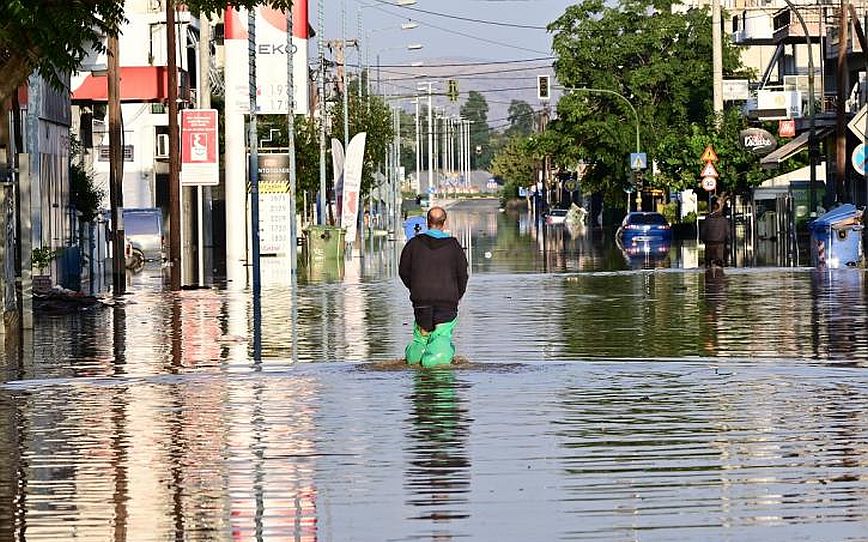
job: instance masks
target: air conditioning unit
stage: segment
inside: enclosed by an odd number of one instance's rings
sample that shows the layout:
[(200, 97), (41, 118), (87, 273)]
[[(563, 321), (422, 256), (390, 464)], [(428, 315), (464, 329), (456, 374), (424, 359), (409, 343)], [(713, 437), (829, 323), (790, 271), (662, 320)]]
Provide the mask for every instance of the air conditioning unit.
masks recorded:
[(167, 159), (169, 156), (169, 134), (157, 134), (156, 141), (155, 158), (162, 159)]

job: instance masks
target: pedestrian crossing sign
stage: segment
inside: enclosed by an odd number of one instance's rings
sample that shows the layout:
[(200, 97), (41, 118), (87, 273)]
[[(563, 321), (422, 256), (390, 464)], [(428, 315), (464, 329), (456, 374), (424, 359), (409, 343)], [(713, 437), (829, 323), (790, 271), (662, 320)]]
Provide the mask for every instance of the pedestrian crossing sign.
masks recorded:
[(707, 162), (700, 176), (704, 178), (709, 177), (716, 178), (719, 176), (717, 171), (712, 162)]
[(647, 157), (646, 153), (642, 152), (636, 153), (630, 153), (630, 165), (631, 169), (636, 170), (641, 170), (647, 168)]

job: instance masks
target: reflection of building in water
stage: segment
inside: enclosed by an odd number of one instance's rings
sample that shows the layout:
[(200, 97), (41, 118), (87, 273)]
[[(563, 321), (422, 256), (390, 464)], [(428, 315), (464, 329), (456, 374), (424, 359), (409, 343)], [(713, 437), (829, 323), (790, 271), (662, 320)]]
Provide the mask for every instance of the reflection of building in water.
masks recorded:
[(342, 306), (343, 337), (338, 342), (343, 347), (336, 352), (336, 358), (342, 360), (365, 361), (369, 359), (368, 337), (370, 336), (369, 330), (366, 325), (366, 298), (361, 282), (361, 260), (357, 258), (352, 258), (346, 261), (346, 272), (343, 287), (340, 292), (339, 299)]
[(271, 379), (263, 378), (232, 386), (228, 399), (232, 406), (225, 457), (229, 458), (227, 484), (223, 491), (229, 498), (229, 519), (233, 540), (242, 541), (258, 540), (280, 542), (313, 542), (317, 540), (317, 491), (314, 480), (316, 451), (314, 442), (317, 389), (315, 382), (307, 379)]
[(408, 453), (410, 457), (408, 469), (405, 476), (405, 486), (409, 492), (408, 503), (411, 507), (411, 518), (431, 521), (431, 529), (435, 531), (435, 539), (453, 539), (448, 523), (470, 516), (464, 508), (470, 488), (470, 459), (466, 448), (469, 431), (469, 418), (463, 395), (465, 385), (456, 380), (454, 372), (449, 370), (416, 371), (414, 390), (410, 397), (412, 402), (410, 417), (408, 421)]

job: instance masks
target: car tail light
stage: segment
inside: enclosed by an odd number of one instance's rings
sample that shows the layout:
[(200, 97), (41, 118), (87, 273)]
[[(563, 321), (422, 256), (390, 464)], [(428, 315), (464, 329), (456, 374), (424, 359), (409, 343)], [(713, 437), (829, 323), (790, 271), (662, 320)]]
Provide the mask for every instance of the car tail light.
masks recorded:
[(625, 226), (625, 229), (633, 230), (637, 230), (641, 229), (641, 226), (636, 225), (632, 224), (629, 224)]

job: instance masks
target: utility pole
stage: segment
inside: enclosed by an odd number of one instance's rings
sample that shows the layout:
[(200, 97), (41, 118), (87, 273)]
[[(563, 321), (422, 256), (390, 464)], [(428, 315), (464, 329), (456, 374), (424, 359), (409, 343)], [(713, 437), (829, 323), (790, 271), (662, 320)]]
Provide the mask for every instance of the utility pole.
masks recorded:
[(429, 190), (434, 187), (433, 170), (434, 165), (433, 160), (433, 119), (432, 96), (432, 84), (429, 80), (428, 85), (428, 109), (427, 113), (428, 119), (428, 142), (427, 146), (428, 154), (428, 176)]
[(421, 155), (420, 112), (420, 100), (418, 92), (414, 101), (415, 105), (415, 142), (416, 182), (417, 186), (416, 187), (417, 191), (421, 190), (420, 178), (421, 172)]
[(716, 115), (722, 114), (723, 110), (723, 77), (722, 44), (721, 15), (721, 7), (720, 0), (713, 0), (712, 5), (712, 37), (713, 67), (713, 107)]
[(319, 121), (320, 165), (320, 208), (319, 224), (324, 226), (327, 222), (326, 217), (327, 206), (326, 169), (326, 135), (325, 130), (326, 114), (325, 99), (326, 89), (325, 78), (326, 74), (325, 63), (325, 58), (324, 19), (325, 15), (324, 0), (319, 0), (318, 5), (318, 34), (317, 39), (318, 43), (319, 65), (319, 95), (318, 99)]
[(181, 226), (179, 174), (180, 170), (178, 115), (178, 99), (177, 56), (175, 26), (175, 9), (174, 0), (167, 0), (166, 5), (168, 92), (169, 168), (169, 251), (170, 285), (171, 291), (179, 291), (181, 287)]
[(257, 104), (256, 39), (256, 10), (248, 10), (249, 87), (249, 122), (248, 126), (249, 166), (251, 218), (251, 241), (252, 289), (255, 297), (257, 297), (261, 287), (260, 256), (260, 221), (259, 217), (258, 166)]
[(112, 263), (113, 291), (116, 296), (123, 295), (125, 291), (126, 278), (125, 261), (125, 237), (123, 219), (123, 153), (121, 128), (122, 124), (120, 101), (120, 83), (119, 74), (120, 66), (118, 37), (116, 33), (107, 35), (107, 70), (108, 74), (107, 89), (109, 125), (110, 173), (110, 196), (112, 235)]
[[(289, 233), (290, 245), (289, 250), (290, 270), (294, 282), (297, 269), (297, 223), (296, 219), (297, 179), (295, 149), (294, 118), (295, 114), (294, 87), (294, 54), (292, 41), (293, 37), (293, 6), (286, 10), (287, 26), (287, 96), (288, 110), (287, 119), (289, 174)], [(292, 348), (294, 362), (297, 358), (297, 340), (293, 338)], [(293, 318), (293, 337), (295, 337), (295, 318)], [(295, 302), (293, 302), (293, 315), (296, 310)], [(293, 281), (293, 295), (295, 292), (295, 285)]]
[[(349, 130), (349, 118), (348, 95), (349, 91), (348, 84), (348, 65), (346, 59), (346, 47), (347, 43), (346, 32), (346, 0), (342, 0), (342, 38), (339, 50), (341, 54), (341, 64), (343, 68), (342, 78), (343, 84), (342, 98), (343, 104), (344, 151), (346, 155), (348, 149), (350, 139)], [(351, 243), (355, 240), (346, 240)]]
[[(849, 91), (849, 81), (847, 65), (847, 55), (849, 36), (848, 21), (849, 15), (848, 8), (849, 0), (841, 0), (839, 19), (839, 39), (837, 47), (838, 53), (836, 76), (837, 80), (836, 143), (836, 169), (835, 198), (836, 202), (846, 199), (845, 188), (847, 157), (846, 146), (847, 134), (845, 105)], [(812, 208), (811, 213), (815, 212), (816, 208)]]
[[(201, 14), (199, 19), (200, 23), (200, 31), (198, 53), (199, 73), (198, 96), (198, 105), (200, 109), (210, 109), (211, 105), (210, 80), (210, 45), (211, 37), (210, 20), (207, 14)], [(211, 219), (210, 207), (211, 197), (211, 187), (205, 187), (197, 186), (198, 216), (197, 228), (198, 232), (197, 238), (198, 254), (197, 277), (199, 286), (205, 286), (205, 251), (206, 241), (209, 247), (212, 243), (210, 231)], [(206, 222), (208, 233), (206, 238)]]

